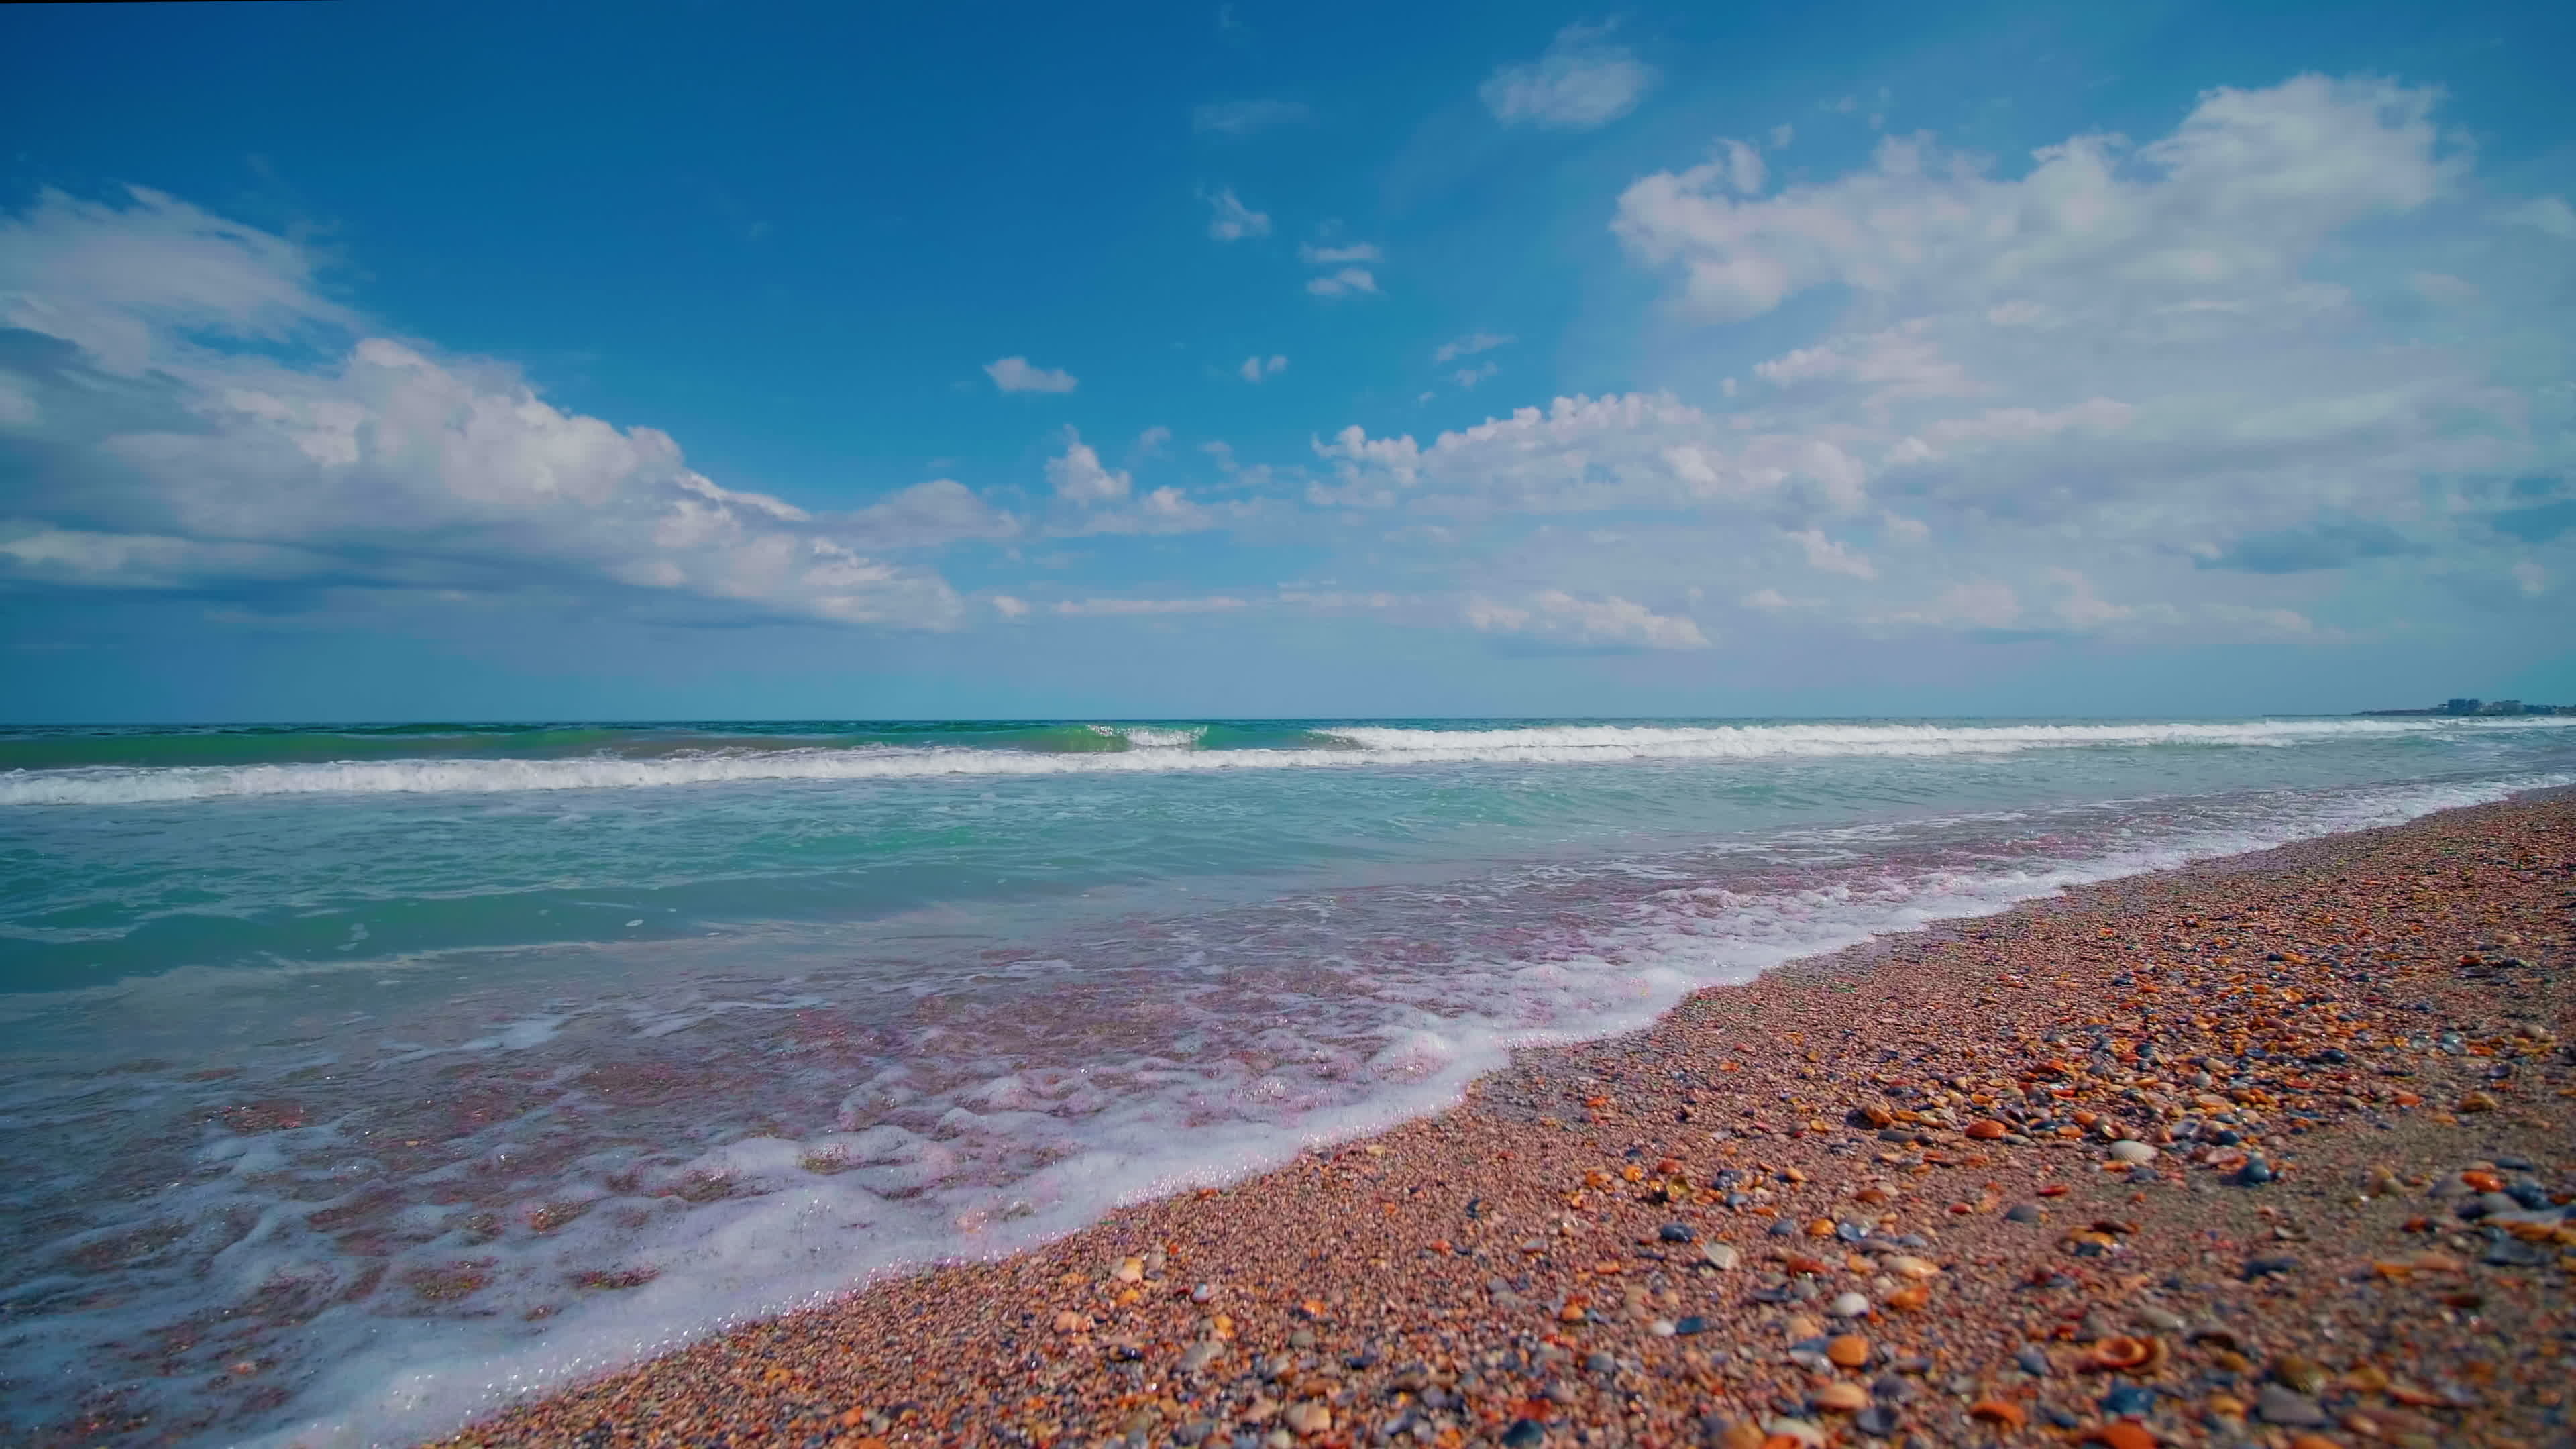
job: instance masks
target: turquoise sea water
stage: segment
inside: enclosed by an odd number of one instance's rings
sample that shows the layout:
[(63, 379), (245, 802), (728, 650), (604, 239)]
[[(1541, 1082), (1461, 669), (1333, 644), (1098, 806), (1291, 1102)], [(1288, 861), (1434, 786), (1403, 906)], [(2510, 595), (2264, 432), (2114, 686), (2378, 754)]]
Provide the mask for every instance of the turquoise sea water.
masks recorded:
[(930, 1259), (1024, 1247), (1138, 1195), (1260, 1170), (1304, 1146), (1438, 1107), (1515, 1045), (1641, 1025), (1688, 990), (1891, 929), (1993, 909), (2070, 884), (2417, 814), (2576, 778), (2576, 721), (2270, 719), (2225, 721), (1282, 721), (558, 724), (0, 730), (0, 1271), (0, 1414), (14, 1439), (51, 1425), (79, 1443), (395, 1442), (448, 1427), (502, 1399)]

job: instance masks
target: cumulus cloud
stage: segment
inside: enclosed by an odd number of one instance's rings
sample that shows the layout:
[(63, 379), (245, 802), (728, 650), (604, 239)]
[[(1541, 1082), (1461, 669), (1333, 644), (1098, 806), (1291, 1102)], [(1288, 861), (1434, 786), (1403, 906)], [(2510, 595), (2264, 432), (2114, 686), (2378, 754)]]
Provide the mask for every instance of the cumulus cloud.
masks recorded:
[(1230, 187), (1212, 193), (1203, 191), (1199, 195), (1212, 208), (1208, 236), (1222, 243), (1266, 236), (1271, 232), (1271, 220), (1268, 214), (1252, 210), (1239, 199)]
[(9, 460), (0, 577), (29, 586), (288, 596), (349, 586), (439, 595), (543, 590), (690, 601), (703, 612), (946, 628), (960, 622), (961, 600), (937, 574), (898, 557), (903, 549), (1011, 534), (1017, 523), (943, 479), (853, 513), (821, 514), (754, 490), (727, 488), (693, 469), (669, 434), (562, 410), (503, 366), (388, 337), (321, 289), (311, 257), (297, 244), (140, 189), (115, 203), (42, 192), (28, 212), (0, 222), (0, 315), (36, 365), (32, 391), (89, 400), (46, 426), (38, 464)]
[(1192, 129), (1199, 134), (1238, 138), (1281, 127), (1303, 124), (1311, 118), (1311, 109), (1304, 103), (1280, 99), (1246, 99), (1200, 105), (1192, 111)]
[(1256, 354), (1245, 359), (1237, 372), (1244, 381), (1256, 384), (1285, 370), (1289, 361), (1284, 355), (1272, 355), (1266, 358)]
[(1067, 502), (1086, 507), (1120, 502), (1130, 496), (1132, 477), (1127, 471), (1106, 469), (1095, 450), (1081, 441), (1078, 434), (1067, 429), (1065, 452), (1046, 461), (1045, 474), (1056, 495)]
[(1685, 616), (1657, 614), (1642, 605), (1613, 594), (1588, 600), (1554, 589), (1540, 591), (1519, 602), (1502, 602), (1480, 596), (1468, 599), (1463, 612), (1468, 623), (1479, 631), (1589, 649), (1657, 651), (1685, 651), (1709, 649), (1710, 643), (1696, 622)]
[(1626, 48), (1606, 43), (1608, 28), (1577, 25), (1561, 30), (1538, 60), (1499, 66), (1479, 88), (1479, 96), (1495, 119), (1507, 125), (1533, 125), (1548, 129), (1587, 130), (1604, 125), (1632, 111), (1656, 79), (1655, 71)]
[(1076, 389), (1078, 380), (1068, 371), (1035, 367), (1023, 356), (1009, 356), (987, 364), (984, 369), (999, 390), (1006, 393), (1034, 392), (1043, 393), (1067, 393)]

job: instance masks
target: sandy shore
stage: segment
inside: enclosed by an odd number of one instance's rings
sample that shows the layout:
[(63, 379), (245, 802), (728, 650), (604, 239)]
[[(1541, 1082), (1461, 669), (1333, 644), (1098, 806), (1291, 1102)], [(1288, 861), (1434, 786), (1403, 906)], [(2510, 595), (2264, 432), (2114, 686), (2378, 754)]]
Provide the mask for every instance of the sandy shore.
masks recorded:
[(1457, 1109), (1228, 1188), (1131, 1208), (1037, 1253), (884, 1285), (829, 1308), (753, 1326), (506, 1414), (447, 1441), (455, 1445), (1136, 1445), (1965, 1443), (2547, 1445), (2576, 1444), (2576, 1224), (2576, 986), (2576, 792), (2555, 792), (2079, 891), (2000, 916), (1884, 941), (1693, 997), (1644, 1034), (1523, 1055)]

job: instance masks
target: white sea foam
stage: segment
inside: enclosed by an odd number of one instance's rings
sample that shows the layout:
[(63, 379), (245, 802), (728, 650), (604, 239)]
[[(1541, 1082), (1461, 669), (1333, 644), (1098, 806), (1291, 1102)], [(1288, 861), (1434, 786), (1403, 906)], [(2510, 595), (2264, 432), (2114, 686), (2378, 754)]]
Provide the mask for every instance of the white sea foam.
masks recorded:
[(2576, 726), (2576, 720), (2476, 723), (2408, 719), (1997, 725), (1773, 724), (1690, 726), (1605, 725), (1451, 730), (1349, 725), (1318, 732), (1347, 743), (1345, 748), (1200, 750), (1197, 731), (1140, 726), (1094, 728), (1123, 734), (1137, 748), (1112, 752), (1049, 753), (947, 746), (835, 748), (693, 753), (659, 758), (433, 759), (205, 767), (92, 767), (10, 772), (0, 776), (0, 806), (107, 805), (264, 795), (506, 792), (661, 787), (773, 781), (843, 781), (942, 777), (1119, 774), (1484, 763), (1569, 764), (1664, 760), (1751, 761), (1809, 758), (1977, 756), (2044, 750), (2159, 747), (2287, 747), (2329, 741)]

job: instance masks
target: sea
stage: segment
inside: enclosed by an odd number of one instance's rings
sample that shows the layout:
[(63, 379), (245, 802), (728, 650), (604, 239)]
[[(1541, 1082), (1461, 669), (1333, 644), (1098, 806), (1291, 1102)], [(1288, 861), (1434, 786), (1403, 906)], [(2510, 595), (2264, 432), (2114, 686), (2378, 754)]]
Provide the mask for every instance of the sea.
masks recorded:
[(1447, 1105), (1515, 1048), (1633, 1030), (1685, 996), (1805, 955), (2114, 878), (2576, 782), (2576, 719), (2276, 718), (2208, 720), (1162, 720), (0, 728), (0, 1439), (70, 1445), (405, 1444), (535, 1392), (922, 1266), (1024, 1250), (1144, 1197), (1233, 1180)]

